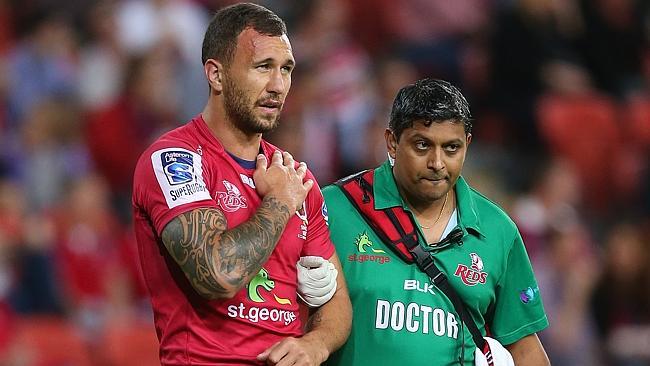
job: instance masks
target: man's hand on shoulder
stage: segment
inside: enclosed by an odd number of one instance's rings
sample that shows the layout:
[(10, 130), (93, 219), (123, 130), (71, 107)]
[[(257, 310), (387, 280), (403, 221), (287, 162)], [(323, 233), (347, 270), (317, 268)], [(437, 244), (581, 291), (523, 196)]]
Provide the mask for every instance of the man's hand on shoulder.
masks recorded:
[(270, 165), (265, 156), (261, 154), (257, 156), (256, 169), (253, 176), (257, 192), (263, 197), (271, 196), (284, 203), (293, 211), (300, 209), (310, 189), (313, 187), (314, 183), (311, 179), (304, 181), (307, 170), (306, 164), (302, 161), (296, 169), (296, 164), (291, 154), (287, 152), (282, 153), (278, 151), (274, 151)]

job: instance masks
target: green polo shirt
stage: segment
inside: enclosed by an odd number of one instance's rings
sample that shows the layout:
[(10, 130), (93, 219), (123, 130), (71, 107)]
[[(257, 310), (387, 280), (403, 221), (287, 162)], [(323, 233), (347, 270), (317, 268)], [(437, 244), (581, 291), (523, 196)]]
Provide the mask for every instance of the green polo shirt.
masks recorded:
[[(353, 321), (352, 332), (346, 344), (329, 358), (328, 365), (359, 365), (366, 364), (389, 365), (457, 365), (461, 357), (464, 365), (473, 365), (475, 347), (470, 333), (462, 323), (450, 300), (431, 283), (427, 275), (421, 272), (415, 264), (406, 263), (381, 241), (346, 197), (338, 186), (330, 185), (323, 190), (329, 216), (329, 229), (345, 274), (353, 307)], [(459, 227), (464, 233), (462, 244), (455, 244), (434, 254), (435, 263), (441, 271), (445, 272), (452, 286), (464, 301), (476, 324), (485, 333), (486, 322), (493, 337), (505, 345), (546, 328), (548, 324), (533, 271), (520, 235), (514, 223), (502, 209), (469, 186), (461, 176), (455, 186)], [(386, 162), (375, 170), (374, 177), (375, 207), (379, 209), (398, 206), (409, 209), (398, 192), (390, 164)], [(420, 234), (420, 245), (427, 246)]]

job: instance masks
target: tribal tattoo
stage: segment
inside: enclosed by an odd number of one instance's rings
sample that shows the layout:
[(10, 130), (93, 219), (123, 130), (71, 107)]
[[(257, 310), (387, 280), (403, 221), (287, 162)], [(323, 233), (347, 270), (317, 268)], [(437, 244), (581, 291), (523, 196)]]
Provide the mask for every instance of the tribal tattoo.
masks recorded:
[(203, 296), (211, 299), (223, 297), (245, 286), (251, 276), (257, 273), (273, 251), (291, 215), (288, 207), (272, 197), (265, 197), (257, 211), (249, 220), (238, 226), (229, 230), (227, 228), (227, 220), (222, 211), (212, 208), (200, 208), (181, 214), (168, 223), (162, 233), (162, 240), (169, 253), (179, 265), (195, 290)]

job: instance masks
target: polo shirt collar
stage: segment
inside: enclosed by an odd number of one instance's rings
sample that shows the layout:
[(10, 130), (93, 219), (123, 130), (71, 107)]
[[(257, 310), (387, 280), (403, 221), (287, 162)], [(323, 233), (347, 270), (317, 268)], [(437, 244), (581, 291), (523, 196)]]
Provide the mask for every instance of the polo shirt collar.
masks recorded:
[(477, 207), (472, 192), (471, 188), (462, 176), (459, 177), (455, 185), (455, 190), (457, 201), (457, 207), (459, 211), (459, 220), (464, 231), (466, 229), (474, 232), (480, 236), (484, 236), (480, 227), (480, 220)]
[[(374, 170), (373, 185), (375, 205), (375, 209), (385, 209), (391, 207), (401, 206), (407, 211), (411, 212), (409, 207), (400, 195), (393, 175), (392, 168), (387, 159), (382, 165)], [(480, 222), (476, 205), (469, 186), (461, 175), (455, 185), (455, 192), (457, 200), (457, 206), (459, 218), (459, 225), (463, 231), (471, 231), (480, 236), (483, 236), (480, 226)]]
[(385, 209), (391, 207), (403, 206), (408, 212), (410, 210), (401, 197), (397, 188), (395, 180), (393, 175), (392, 168), (387, 159), (382, 165), (375, 169), (373, 180), (373, 186), (375, 205), (375, 209)]

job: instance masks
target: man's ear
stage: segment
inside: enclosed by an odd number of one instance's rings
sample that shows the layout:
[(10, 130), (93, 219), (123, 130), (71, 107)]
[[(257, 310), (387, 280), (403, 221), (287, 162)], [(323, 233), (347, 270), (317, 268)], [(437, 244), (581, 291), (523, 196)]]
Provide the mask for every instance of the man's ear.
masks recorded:
[(210, 86), (211, 90), (217, 94), (221, 94), (223, 90), (223, 80), (224, 68), (222, 63), (214, 59), (208, 59), (204, 65), (204, 72)]
[(469, 132), (466, 136), (466, 144), (468, 147), (471, 142), (472, 140), (472, 134), (470, 133)]
[(390, 157), (394, 159), (396, 155), (397, 141), (395, 135), (391, 130), (387, 128), (384, 133), (385, 137), (387, 150)]

